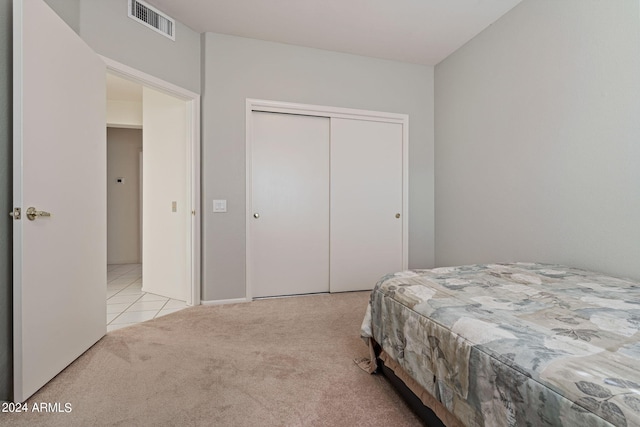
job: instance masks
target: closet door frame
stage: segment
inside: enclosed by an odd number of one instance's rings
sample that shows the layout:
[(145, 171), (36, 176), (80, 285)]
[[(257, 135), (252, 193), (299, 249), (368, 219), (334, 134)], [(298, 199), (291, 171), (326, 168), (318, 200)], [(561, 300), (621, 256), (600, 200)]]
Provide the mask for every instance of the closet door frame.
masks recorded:
[(402, 114), (336, 107), (294, 103), (246, 98), (246, 196), (245, 214), (246, 246), (245, 250), (246, 298), (249, 302), (252, 298), (252, 286), (251, 255), (252, 251), (251, 241), (252, 202), (253, 198), (252, 179), (253, 125), (252, 112), (268, 112), (332, 118), (339, 118), (393, 123), (397, 123), (402, 125), (402, 225), (402, 269), (408, 269), (408, 225), (409, 221), (408, 212), (408, 151), (409, 119), (408, 115)]

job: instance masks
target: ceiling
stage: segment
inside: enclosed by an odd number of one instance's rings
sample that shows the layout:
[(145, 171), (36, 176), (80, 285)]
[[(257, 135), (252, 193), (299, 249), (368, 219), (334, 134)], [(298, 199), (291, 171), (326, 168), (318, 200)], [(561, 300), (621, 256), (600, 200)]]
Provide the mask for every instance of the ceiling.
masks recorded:
[(146, 0), (152, 5), (198, 32), (212, 32), (387, 59), (426, 65), (435, 65), (474, 37), (523, 0), (269, 0)]
[(142, 85), (120, 77), (113, 74), (107, 73), (106, 83), (107, 91), (107, 100), (114, 101), (124, 101), (142, 103)]

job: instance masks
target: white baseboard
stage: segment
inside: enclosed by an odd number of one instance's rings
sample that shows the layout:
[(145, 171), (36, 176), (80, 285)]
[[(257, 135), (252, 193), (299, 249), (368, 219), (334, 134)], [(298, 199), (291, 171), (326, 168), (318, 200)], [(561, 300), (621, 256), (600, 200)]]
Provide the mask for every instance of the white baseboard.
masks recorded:
[(233, 304), (251, 302), (251, 300), (246, 298), (239, 298), (235, 299), (213, 300), (201, 300), (200, 303), (202, 305), (218, 305)]

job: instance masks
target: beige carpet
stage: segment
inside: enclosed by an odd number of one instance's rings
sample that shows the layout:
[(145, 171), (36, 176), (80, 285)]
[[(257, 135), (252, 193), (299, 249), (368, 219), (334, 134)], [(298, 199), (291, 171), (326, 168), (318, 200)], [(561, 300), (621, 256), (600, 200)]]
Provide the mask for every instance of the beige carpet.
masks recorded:
[(359, 329), (368, 299), (367, 292), (262, 300), (250, 303), (221, 306), (198, 306), (138, 325), (111, 332), (42, 389), (27, 402), (31, 408), (34, 403), (71, 403), (71, 413), (42, 413), (0, 414), (0, 425), (5, 426), (267, 426), (412, 426), (421, 424), (383, 377), (367, 374), (354, 365), (353, 358), (367, 357), (367, 348), (359, 336)]

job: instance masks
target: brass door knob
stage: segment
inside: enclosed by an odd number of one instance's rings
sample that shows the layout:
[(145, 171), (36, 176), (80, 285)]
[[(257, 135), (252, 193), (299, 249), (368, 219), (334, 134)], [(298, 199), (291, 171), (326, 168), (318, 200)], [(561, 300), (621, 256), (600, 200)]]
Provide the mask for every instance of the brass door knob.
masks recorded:
[(400, 218), (401, 216), (400, 212), (399, 214), (398, 212), (395, 216), (395, 218)]

